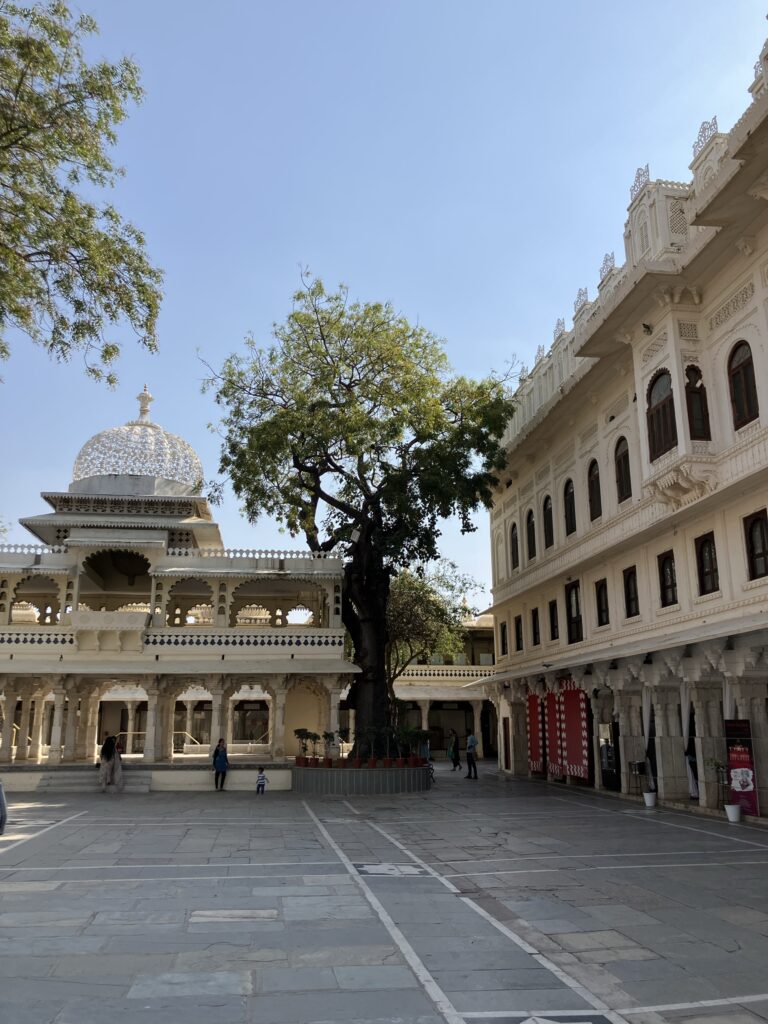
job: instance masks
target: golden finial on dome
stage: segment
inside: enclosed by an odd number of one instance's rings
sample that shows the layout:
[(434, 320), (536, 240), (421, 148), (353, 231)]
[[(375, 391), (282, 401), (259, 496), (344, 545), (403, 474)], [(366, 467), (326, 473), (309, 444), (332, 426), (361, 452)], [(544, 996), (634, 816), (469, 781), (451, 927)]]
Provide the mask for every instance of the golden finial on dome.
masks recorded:
[(138, 422), (143, 423), (151, 423), (150, 412), (150, 405), (154, 399), (150, 393), (146, 384), (145, 384), (142, 392), (136, 397), (139, 402), (140, 412)]

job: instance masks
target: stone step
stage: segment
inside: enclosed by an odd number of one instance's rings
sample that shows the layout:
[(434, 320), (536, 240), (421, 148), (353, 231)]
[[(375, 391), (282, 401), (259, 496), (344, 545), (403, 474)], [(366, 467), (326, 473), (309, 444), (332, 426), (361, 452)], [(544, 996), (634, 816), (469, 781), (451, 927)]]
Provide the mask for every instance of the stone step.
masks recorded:
[[(100, 788), (97, 769), (91, 772), (58, 770), (44, 773), (35, 791), (48, 793), (63, 792), (82, 792), (87, 793), (98, 792)], [(123, 773), (124, 786), (123, 791), (129, 793), (150, 793), (152, 775), (151, 771), (130, 771)]]

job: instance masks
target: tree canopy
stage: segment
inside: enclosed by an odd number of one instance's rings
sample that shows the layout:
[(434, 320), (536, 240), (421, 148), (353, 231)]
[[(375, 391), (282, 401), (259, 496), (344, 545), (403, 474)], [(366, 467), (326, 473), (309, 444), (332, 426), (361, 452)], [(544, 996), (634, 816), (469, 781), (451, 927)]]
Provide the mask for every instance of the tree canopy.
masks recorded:
[(112, 366), (119, 353), (119, 344), (107, 329), (119, 322), (128, 322), (142, 346), (154, 352), (162, 275), (147, 259), (144, 236), (109, 204), (94, 199), (122, 173), (109, 154), (129, 105), (142, 99), (138, 68), (132, 60), (87, 62), (82, 42), (98, 28), (87, 14), (74, 18), (64, 3), (54, 2), (26, 7), (0, 0), (0, 359), (9, 357), (8, 333), (18, 328), (60, 361), (82, 353), (89, 376), (115, 383)]
[(506, 462), (500, 440), (514, 408), (504, 381), (492, 375), (477, 381), (452, 374), (440, 341), (422, 326), (413, 326), (388, 303), (351, 302), (344, 286), (329, 294), (320, 280), (305, 274), (287, 319), (273, 327), (274, 342), (265, 348), (249, 337), (245, 354), (231, 355), (209, 381), (224, 412), (221, 463), (252, 522), (264, 513), (276, 517), (292, 535), (303, 534), (312, 551), (338, 551), (345, 559), (342, 613), (361, 672), (354, 685), (358, 727), (386, 726), (390, 717), (386, 674), (387, 610), (391, 577), (400, 568), (439, 557), (440, 521), (455, 514), (466, 532), (473, 529), (472, 514), (479, 506), (490, 506), (496, 471)]

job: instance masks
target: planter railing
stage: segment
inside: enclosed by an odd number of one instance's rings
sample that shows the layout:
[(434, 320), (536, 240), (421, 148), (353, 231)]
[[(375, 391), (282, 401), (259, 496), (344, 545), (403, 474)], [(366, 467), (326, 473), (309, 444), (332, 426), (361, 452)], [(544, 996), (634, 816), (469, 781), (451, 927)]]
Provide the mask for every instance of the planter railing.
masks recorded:
[(313, 795), (373, 795), (428, 791), (431, 787), (431, 774), (429, 766), (380, 768), (356, 768), (349, 766), (341, 768), (309, 767), (296, 766), (292, 769), (293, 791)]

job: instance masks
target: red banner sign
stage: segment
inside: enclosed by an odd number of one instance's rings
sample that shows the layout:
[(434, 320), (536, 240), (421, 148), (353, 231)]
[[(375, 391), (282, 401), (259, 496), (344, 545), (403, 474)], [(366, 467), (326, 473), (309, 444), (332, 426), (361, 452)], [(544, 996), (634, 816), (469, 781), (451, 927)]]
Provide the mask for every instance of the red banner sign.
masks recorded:
[(758, 816), (759, 810), (750, 720), (725, 720), (728, 780), (730, 787), (730, 801), (741, 806), (743, 813)]

